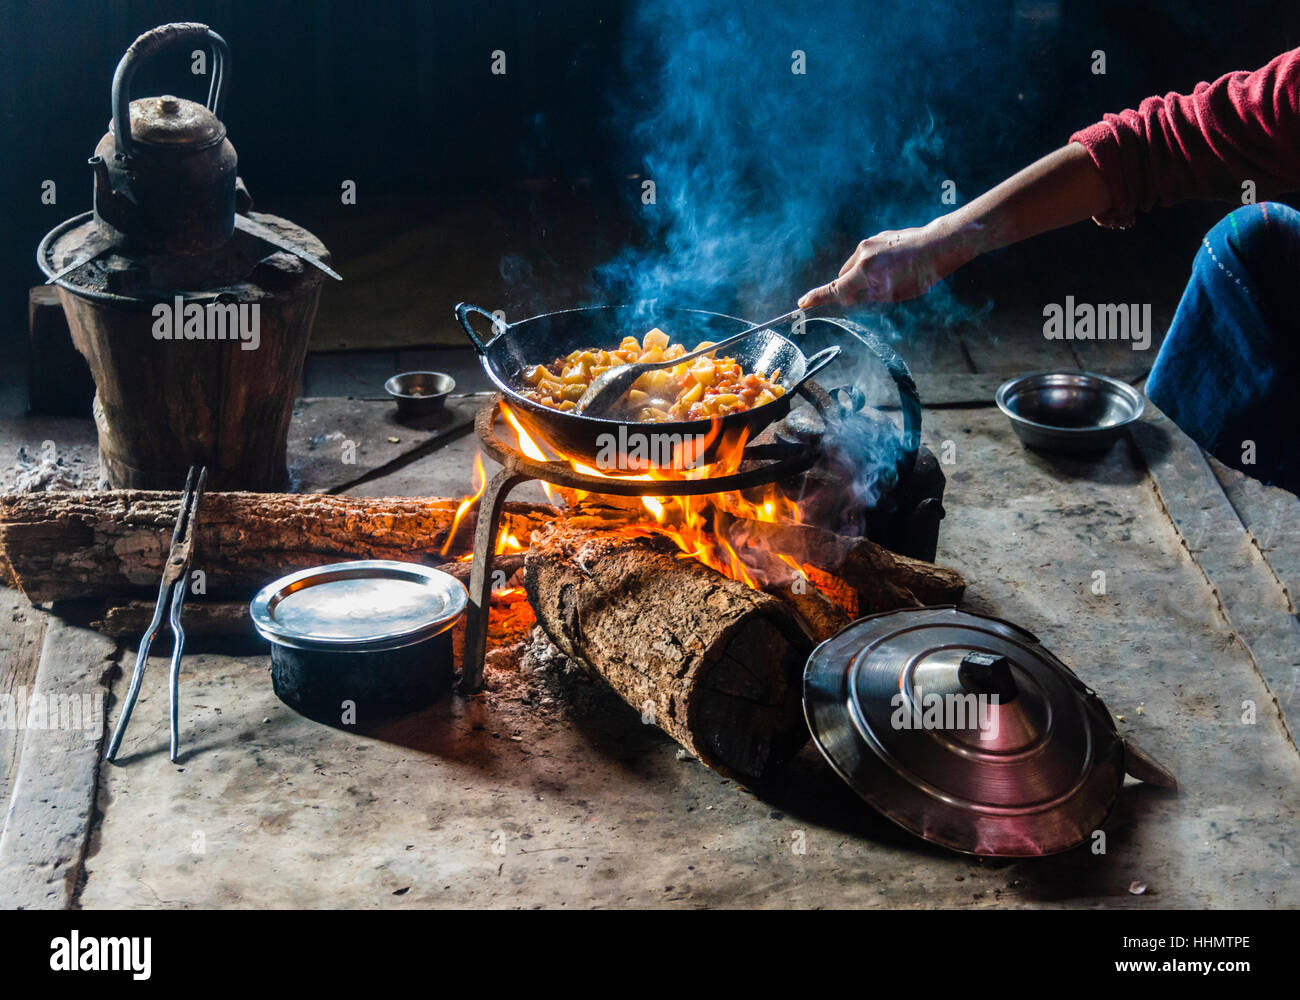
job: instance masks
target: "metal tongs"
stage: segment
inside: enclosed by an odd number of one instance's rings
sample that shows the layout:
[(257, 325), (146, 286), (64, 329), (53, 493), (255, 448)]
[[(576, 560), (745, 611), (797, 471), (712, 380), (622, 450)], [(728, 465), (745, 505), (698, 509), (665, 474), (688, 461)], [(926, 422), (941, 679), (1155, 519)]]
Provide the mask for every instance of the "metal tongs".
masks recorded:
[(199, 506), (205, 487), (207, 472), (206, 467), (200, 470), (195, 488), (195, 469), (191, 466), (187, 479), (172, 537), (170, 551), (164, 567), (153, 618), (139, 645), (135, 666), (120, 718), (105, 756), (106, 761), (114, 762), (137, 699), (151, 645), (161, 627), (165, 607), (170, 604), (169, 625), (174, 637), (169, 676), (170, 760), (176, 762), (178, 754), (178, 692), (179, 670), (185, 636), (181, 622), (181, 617), (193, 552), (194, 530)]

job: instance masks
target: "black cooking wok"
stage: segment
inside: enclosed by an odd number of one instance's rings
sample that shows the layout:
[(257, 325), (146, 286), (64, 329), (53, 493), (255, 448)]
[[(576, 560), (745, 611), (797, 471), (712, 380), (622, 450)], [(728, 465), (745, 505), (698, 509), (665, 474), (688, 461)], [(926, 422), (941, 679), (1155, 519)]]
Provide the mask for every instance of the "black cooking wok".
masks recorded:
[[(547, 365), (574, 350), (614, 349), (626, 335), (640, 338), (656, 325), (673, 341), (690, 347), (703, 340), (717, 341), (753, 325), (744, 319), (698, 310), (611, 306), (572, 309), (537, 316), (508, 324), (477, 306), (460, 303), (454, 312), (479, 355), (483, 368), (509, 404), (546, 443), (563, 454), (608, 470), (608, 442), (624, 442), (629, 434), (675, 436), (705, 444), (688, 454), (690, 466), (710, 465), (722, 450), (742, 439), (752, 440), (764, 427), (788, 414), (796, 388), (839, 356), (840, 347), (834, 345), (807, 358), (795, 344), (773, 330), (759, 332), (726, 351), (748, 372), (770, 373), (779, 369), (784, 395), (770, 403), (723, 417), (716, 424), (710, 420), (639, 423), (576, 414), (547, 407), (523, 397), (523, 373), (537, 364)], [(492, 325), (494, 335), (484, 342), (470, 323), (471, 312), (486, 318)], [(636, 469), (642, 464), (628, 459), (615, 468)]]

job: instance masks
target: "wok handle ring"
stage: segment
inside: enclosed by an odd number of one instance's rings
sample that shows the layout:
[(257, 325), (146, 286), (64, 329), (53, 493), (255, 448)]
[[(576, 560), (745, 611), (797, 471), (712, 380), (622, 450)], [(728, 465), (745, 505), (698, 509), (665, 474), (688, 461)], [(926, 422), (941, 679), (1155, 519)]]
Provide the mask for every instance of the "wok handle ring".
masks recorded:
[(227, 88), (226, 70), (230, 57), (229, 48), (225, 40), (206, 25), (195, 22), (179, 22), (158, 26), (140, 35), (124, 53), (116, 68), (112, 84), (112, 128), (116, 152), (119, 157), (129, 158), (134, 150), (130, 129), (130, 86), (139, 64), (173, 45), (184, 42), (207, 42), (211, 50), (210, 83), (206, 106), (218, 118)]
[(797, 385), (801, 385), (837, 358), (843, 349), (838, 345), (833, 345), (807, 357), (805, 364), (805, 371), (803, 376)]
[[(922, 406), (918, 391), (907, 364), (897, 353), (875, 334), (860, 324), (846, 319), (831, 317), (812, 317), (807, 322), (826, 322), (841, 328), (862, 342), (883, 364), (894, 381), (899, 393), (903, 418), (903, 452), (899, 470), (904, 473), (910, 473), (919, 453), (921, 438)], [(851, 391), (855, 408), (859, 408), (866, 400), (860, 391)]]
[[(478, 353), (483, 355), (492, 343), (500, 336), (504, 334), (508, 326), (505, 321), (484, 309), (472, 304), (461, 302), (454, 307), (455, 316)], [(471, 323), (469, 317), (471, 313), (478, 314), (491, 322), (494, 335), (485, 342), (481, 340)]]

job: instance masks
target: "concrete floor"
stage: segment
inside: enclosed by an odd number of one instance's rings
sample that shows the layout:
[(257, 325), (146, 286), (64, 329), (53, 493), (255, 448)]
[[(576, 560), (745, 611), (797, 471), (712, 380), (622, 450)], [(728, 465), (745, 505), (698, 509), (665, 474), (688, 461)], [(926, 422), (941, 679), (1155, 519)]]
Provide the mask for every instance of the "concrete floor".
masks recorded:
[[(1292, 739), (1300, 712), (1300, 623), (1289, 595), (1300, 592), (1300, 501), (1214, 465), (1154, 411), (1099, 464), (1053, 461), (1025, 452), (989, 399), (1003, 373), (1064, 365), (1135, 377), (1148, 360), (1118, 345), (1045, 342), (1032, 315), (1020, 323), (1003, 316), (981, 328), (908, 342), (927, 408), (925, 441), (936, 451), (953, 442), (939, 559), (967, 575), (969, 606), (1023, 623), (1098, 690), (1128, 734), (1174, 770), (1184, 785), (1177, 795), (1129, 783), (1106, 824), (1107, 849), (1027, 862), (981, 861), (930, 847), (872, 813), (808, 747), (768, 788), (746, 789), (717, 777), (604, 690), (546, 664), (490, 671), (488, 691), (470, 702), (454, 697), (375, 733), (344, 732), (304, 720), (273, 697), (264, 650), (220, 650), (191, 643), (182, 674), (184, 757), (178, 767), (166, 761), (165, 659), (154, 657), (119, 766), (98, 766), (105, 726), (117, 716), (133, 652), (71, 623), (79, 609), (37, 610), (12, 590), (0, 592), (0, 690), (108, 693), (108, 707), (94, 732), (0, 731), (0, 801), (10, 801), (0, 845), (0, 901), (21, 906), (210, 906), (305, 907), (518, 906), (1266, 907), (1300, 905), (1300, 882), (1288, 875), (1300, 857), (1300, 759)], [(399, 349), (312, 357), (305, 378), (307, 395), (366, 398), (396, 369), (430, 367), (455, 373), (464, 392), (484, 387), (468, 352)], [(467, 492), (475, 439), (464, 433), (426, 455), (401, 443), (368, 480), (341, 489), (357, 495), (458, 495)], [(71, 457), (93, 458), (93, 431), (84, 421), (0, 421), (0, 460), (7, 469), (18, 445), (53, 440)], [(1098, 569), (1106, 572), (1106, 595), (1091, 593)], [(1257, 706), (1253, 724), (1242, 722), (1244, 703)], [(531, 483), (516, 498), (542, 498)]]
[[(20, 778), (0, 850), (0, 881), (46, 891), (46, 905), (326, 907), (509, 906), (1271, 907), (1300, 905), (1300, 882), (1288, 876), (1300, 847), (1300, 758), (1284, 727), (1283, 712), (1300, 713), (1295, 693), (1268, 689), (1265, 676), (1286, 674), (1259, 664), (1177, 523), (1178, 501), (1161, 493), (1162, 462), (1180, 461), (1157, 414), (1149, 430), (1166, 448), (1144, 452), (1127, 440), (1097, 465), (1048, 461), (1024, 451), (996, 410), (984, 406), (927, 410), (927, 443), (955, 442), (939, 558), (968, 576), (970, 607), (1024, 623), (1099, 691), (1128, 734), (1173, 769), (1184, 785), (1177, 795), (1129, 783), (1106, 824), (1107, 849), (1033, 861), (981, 861), (929, 847), (874, 814), (807, 748), (768, 789), (743, 789), (679, 754), (676, 745), (595, 686), (536, 668), (532, 693), (497, 670), (486, 694), (470, 702), (451, 696), (424, 713), (367, 735), (327, 728), (299, 717), (273, 697), (265, 656), (194, 651), (181, 677), (186, 753), (178, 767), (165, 759), (165, 660), (153, 660), (120, 764), (95, 770), (96, 754), (74, 744), (65, 754), (87, 791), (80, 818), (71, 802), (62, 827), (84, 834), (84, 858), (50, 858), (14, 846), (51, 837), (48, 805), (31, 810), (30, 797), (50, 787)], [(473, 448), (465, 438), (357, 492), (453, 494)], [(41, 659), (43, 672), (77, 656), (104, 665), (102, 646), (77, 651), (58, 622), (60, 656)], [(111, 670), (108, 717), (114, 720), (126, 678)], [(21, 768), (37, 773), (28, 756), (53, 737), (27, 733)], [(26, 630), (45, 616), (7, 593)], [(1107, 573), (1107, 594), (1090, 592), (1096, 568)], [(1241, 722), (1243, 701), (1259, 706), (1254, 725)], [(1285, 504), (1270, 492), (1261, 503)]]

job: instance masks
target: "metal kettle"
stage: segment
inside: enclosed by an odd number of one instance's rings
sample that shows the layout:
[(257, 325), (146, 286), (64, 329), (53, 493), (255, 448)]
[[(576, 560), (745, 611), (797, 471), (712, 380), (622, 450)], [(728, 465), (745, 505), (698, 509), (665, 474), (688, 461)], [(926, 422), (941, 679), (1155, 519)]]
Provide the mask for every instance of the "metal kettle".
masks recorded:
[[(225, 39), (202, 23), (173, 23), (157, 27), (138, 37), (121, 58), (112, 81), (112, 122), (89, 161), (94, 170), (94, 209), (99, 235), (123, 247), (142, 252), (195, 254), (211, 251), (228, 241), (236, 225), (237, 155), (218, 116), (226, 92), (229, 52)], [(170, 95), (129, 100), (130, 86), (142, 62), (166, 49), (181, 44), (204, 44), (210, 48), (209, 91), (206, 106)]]
[[(114, 292), (143, 287), (191, 288), (230, 283), (265, 255), (264, 243), (293, 255), (336, 280), (342, 280), (335, 270), (299, 242), (251, 217), (252, 199), (237, 176), (237, 154), (218, 115), (229, 83), (229, 49), (224, 39), (204, 24), (187, 22), (161, 25), (139, 36), (121, 57), (112, 82), (112, 120), (89, 162), (94, 172), (94, 229), (80, 236), (79, 247), (56, 266), (41, 249), (37, 258), (50, 283), (62, 282), (92, 262), (114, 252), (132, 259), (146, 276), (113, 274)], [(206, 105), (168, 95), (129, 100), (130, 85), (140, 64), (165, 49), (181, 44), (204, 44), (210, 48), (209, 89)], [(232, 245), (236, 230), (259, 241), (246, 250)]]

